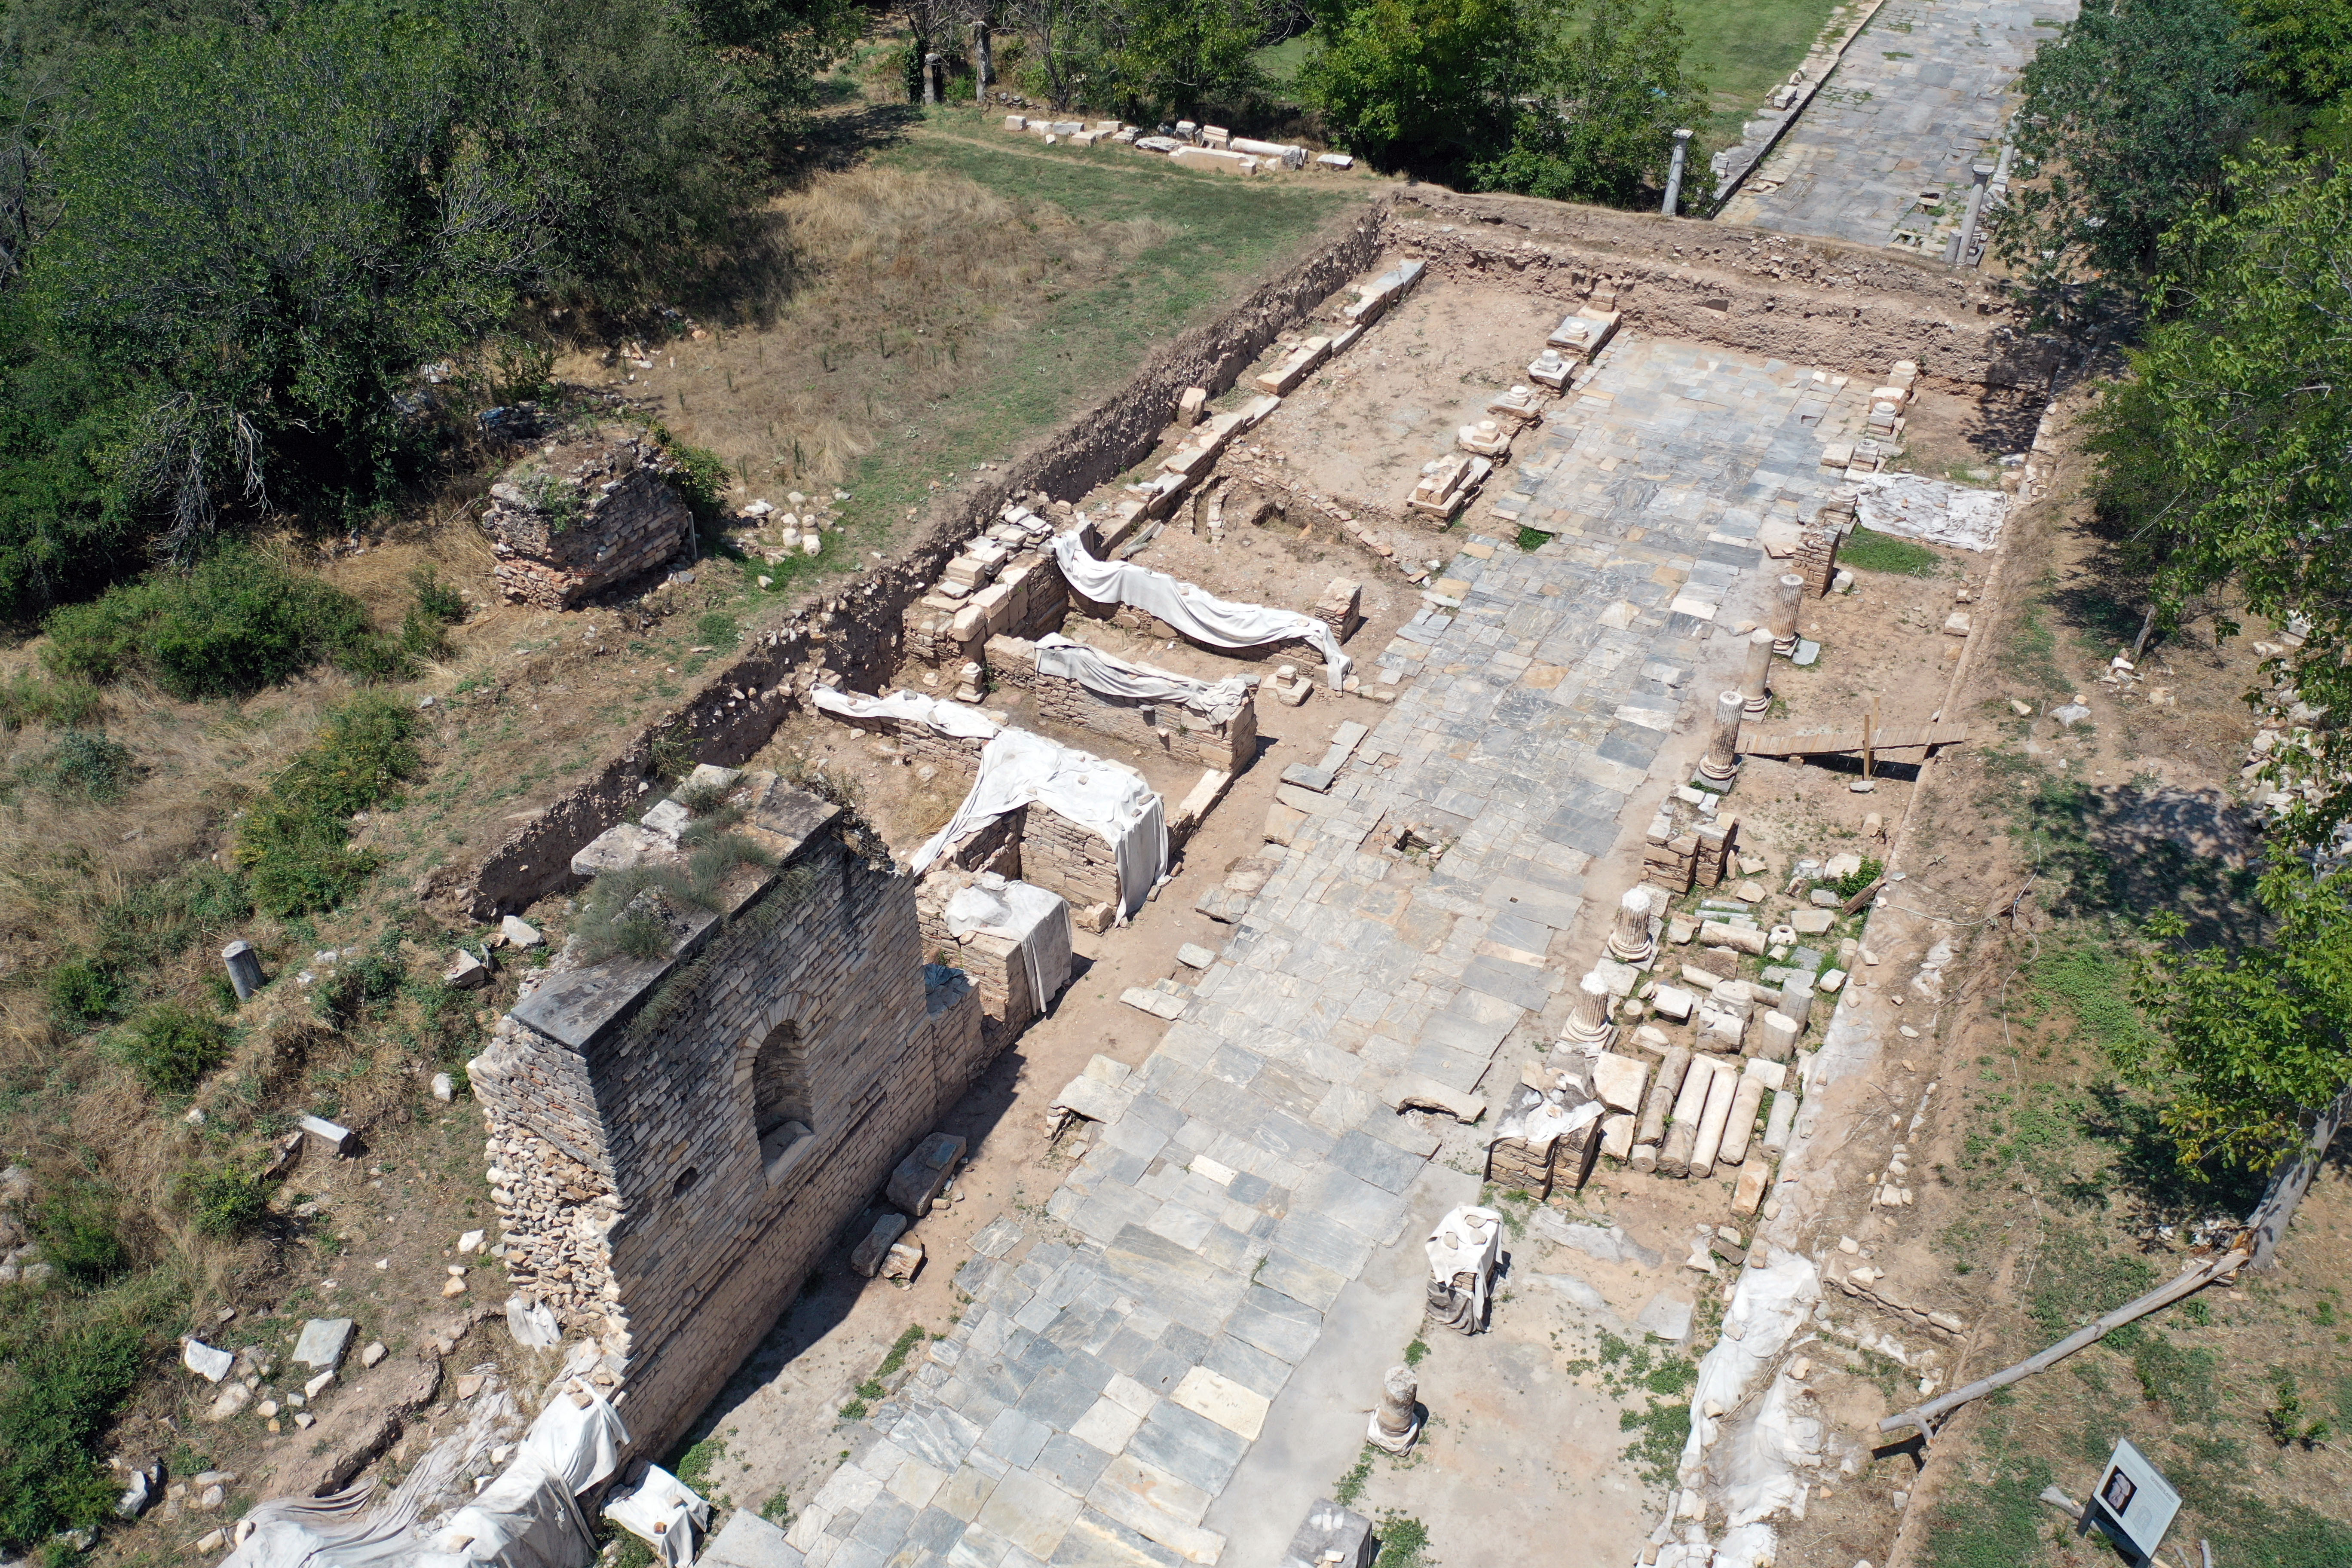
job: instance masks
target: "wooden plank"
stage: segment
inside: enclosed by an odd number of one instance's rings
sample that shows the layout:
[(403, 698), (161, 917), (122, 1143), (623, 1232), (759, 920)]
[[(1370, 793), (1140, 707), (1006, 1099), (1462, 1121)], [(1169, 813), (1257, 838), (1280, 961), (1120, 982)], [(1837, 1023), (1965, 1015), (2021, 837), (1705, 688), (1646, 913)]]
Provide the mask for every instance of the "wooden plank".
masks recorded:
[(1950, 722), (1912, 727), (1800, 731), (1787, 729), (1743, 731), (1738, 748), (1744, 755), (1783, 756), (1860, 752), (1866, 747), (1874, 753), (1906, 751), (1923, 751), (1966, 741), (1967, 727)]

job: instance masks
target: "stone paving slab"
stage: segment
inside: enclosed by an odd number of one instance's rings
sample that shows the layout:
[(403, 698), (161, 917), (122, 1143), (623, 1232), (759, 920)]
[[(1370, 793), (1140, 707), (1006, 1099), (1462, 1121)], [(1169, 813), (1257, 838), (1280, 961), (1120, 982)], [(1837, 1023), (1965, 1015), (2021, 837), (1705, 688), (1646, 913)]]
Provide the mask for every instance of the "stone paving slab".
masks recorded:
[[(1896, 244), (1941, 257), (1964, 217), (1975, 161), (1995, 157), (2017, 77), (2038, 47), (2077, 15), (2078, 0), (1888, 0), (1849, 47), (1826, 83), (1719, 216), (1723, 222), (1875, 245)], [(1923, 192), (1943, 191), (1940, 203), (1923, 203)]]
[[(980, 1568), (1218, 1562), (1224, 1539), (1202, 1526), (1345, 1291), (1377, 1249), (1399, 1241), (1437, 1142), (1389, 1111), (1377, 1091), (1405, 1069), (1473, 1089), (1512, 1038), (1539, 1043), (1539, 1014), (1572, 978), (1545, 962), (1551, 939), (1578, 917), (1586, 865), (1647, 825), (1618, 822), (1664, 733), (1658, 722), (1703, 700), (1690, 682), (1717, 616), (1754, 597), (1766, 559), (1748, 540), (1766, 516), (1810, 516), (1831, 481), (1818, 468), (1822, 435), (1795, 414), (1811, 370), (1621, 334), (1601, 358), (1600, 390), (1525, 439), (1522, 521), (1554, 538), (1531, 553), (1478, 534), (1450, 571), (1466, 584), (1454, 606), (1431, 606), (1370, 662), (1412, 678), (1345, 767), (1197, 987), (1197, 999), (1130, 1080), (1139, 1093), (1063, 1181), (1024, 1258), (1015, 1221), (998, 1220), (956, 1278), (973, 1302), (903, 1390), (876, 1412), (788, 1534), (811, 1568), (941, 1562)], [(1666, 606), (1696, 584), (1706, 593), (1670, 618)]]

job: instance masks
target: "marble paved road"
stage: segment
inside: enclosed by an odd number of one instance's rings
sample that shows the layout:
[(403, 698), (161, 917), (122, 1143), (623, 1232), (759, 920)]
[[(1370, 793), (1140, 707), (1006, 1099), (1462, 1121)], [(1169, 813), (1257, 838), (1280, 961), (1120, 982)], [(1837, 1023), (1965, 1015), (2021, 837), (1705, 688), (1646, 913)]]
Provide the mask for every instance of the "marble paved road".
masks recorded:
[(1436, 1141), (1381, 1107), (1376, 1091), (1404, 1069), (1473, 1089), (1508, 1040), (1542, 1047), (1540, 1015), (1567, 979), (1544, 954), (1579, 911), (1587, 864), (1631, 843), (1622, 810), (1686, 709), (1714, 616), (1746, 605), (1765, 562), (1750, 540), (1764, 518), (1817, 505), (1820, 438), (1799, 407), (1808, 371), (1622, 336), (1590, 389), (1528, 438), (1496, 509), (1556, 537), (1533, 552), (1473, 536), (1433, 607), (1377, 657), (1382, 670), (1412, 673), (1157, 1048), (1119, 1088), (1125, 1101), (1039, 1216), (1003, 1216), (982, 1233), (958, 1279), (974, 1300), (913, 1380), (860, 1428), (850, 1456), (793, 1524), (789, 1543), (821, 1568), (1215, 1563), (1226, 1542), (1202, 1522), (1269, 1422), (1283, 1421), (1285, 1386), (1375, 1250), (1399, 1238)]
[(1871, 245), (1899, 244), (1939, 255), (1964, 216), (1974, 161), (1993, 161), (2017, 77), (2038, 47), (2077, 13), (2077, 0), (1888, 0), (1847, 49), (1829, 81), (1723, 213), (1720, 220), (1788, 233), (1840, 238)]

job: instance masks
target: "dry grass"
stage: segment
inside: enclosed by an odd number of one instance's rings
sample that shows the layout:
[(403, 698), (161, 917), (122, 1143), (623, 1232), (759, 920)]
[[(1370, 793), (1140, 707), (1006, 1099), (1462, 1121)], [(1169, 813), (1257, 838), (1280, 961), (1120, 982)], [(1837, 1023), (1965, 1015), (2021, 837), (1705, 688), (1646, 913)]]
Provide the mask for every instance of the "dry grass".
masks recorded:
[[(1050, 203), (1013, 200), (969, 178), (871, 164), (820, 176), (772, 206), (778, 239), (793, 258), (791, 292), (764, 325), (656, 346), (655, 370), (638, 373), (629, 390), (649, 399), (678, 437), (718, 452), (750, 489), (772, 482), (849, 483), (882, 430), (917, 416), (925, 405), (971, 389), (990, 344), (1030, 329), (1041, 306), (1089, 283), (1177, 231), (1149, 216), (1088, 226)], [(559, 374), (582, 383), (606, 380), (615, 358), (578, 354), (558, 362)]]

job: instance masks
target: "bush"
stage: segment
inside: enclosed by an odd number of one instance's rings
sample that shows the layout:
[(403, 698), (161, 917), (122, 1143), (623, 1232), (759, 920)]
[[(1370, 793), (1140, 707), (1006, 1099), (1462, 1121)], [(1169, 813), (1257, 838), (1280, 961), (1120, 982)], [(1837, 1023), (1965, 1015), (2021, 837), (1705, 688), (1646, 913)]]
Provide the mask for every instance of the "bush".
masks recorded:
[(118, 1050), (152, 1093), (182, 1096), (192, 1094), (203, 1078), (226, 1059), (235, 1036), (225, 1023), (179, 1005), (167, 1004), (147, 1009), (128, 1028)]
[(405, 971), (396, 955), (372, 954), (346, 962), (315, 988), (313, 1005), (320, 1016), (338, 1029), (349, 1029), (373, 1010), (399, 994)]
[(266, 1189), (260, 1174), (225, 1165), (184, 1173), (177, 1184), (176, 1197), (200, 1233), (217, 1238), (233, 1239), (250, 1232), (267, 1213)]
[(25, 782), (38, 785), (60, 799), (106, 803), (120, 797), (134, 780), (138, 772), (129, 749), (103, 735), (75, 730), (27, 763), (19, 775)]
[(349, 816), (395, 798), (399, 784), (420, 765), (413, 737), (417, 721), (414, 711), (388, 697), (362, 693), (331, 713), (318, 742), (295, 758), (250, 809), (234, 856), (247, 871), (254, 904), (267, 913), (285, 917), (331, 908), (356, 889), (376, 868), (376, 858), (349, 847)]
[(115, 1321), (60, 1325), (28, 1312), (9, 1314), (0, 1340), (0, 1548), (29, 1552), (60, 1530), (94, 1528), (108, 1517), (121, 1486), (98, 1457), (100, 1437), (137, 1383), (146, 1361), (146, 1332), (135, 1322)]
[(268, 688), (329, 659), (363, 679), (383, 679), (406, 673), (406, 661), (397, 647), (373, 628), (359, 601), (316, 578), (292, 571), (247, 543), (231, 542), (184, 574), (163, 570), (110, 590), (94, 603), (65, 607), (48, 616), (44, 662), (56, 676), (102, 684), (142, 673), (181, 700), (243, 696)]
[(61, 1027), (76, 1032), (116, 1016), (123, 998), (123, 987), (120, 977), (110, 966), (85, 958), (75, 958), (52, 968), (46, 983), (50, 1017)]
[(131, 1256), (116, 1227), (112, 1205), (101, 1194), (85, 1186), (52, 1193), (36, 1216), (33, 1227), (39, 1240), (41, 1256), (68, 1282), (86, 1288), (101, 1286), (130, 1269)]
[(100, 912), (96, 961), (121, 973), (154, 967), (180, 954), (196, 942), (251, 916), (253, 905), (244, 876), (233, 868), (198, 860), (165, 879), (137, 883)]
[(415, 595), (417, 614), (447, 626), (461, 623), (467, 614), (467, 603), (457, 590), (441, 581), (435, 568), (425, 564), (411, 574), (410, 582)]

